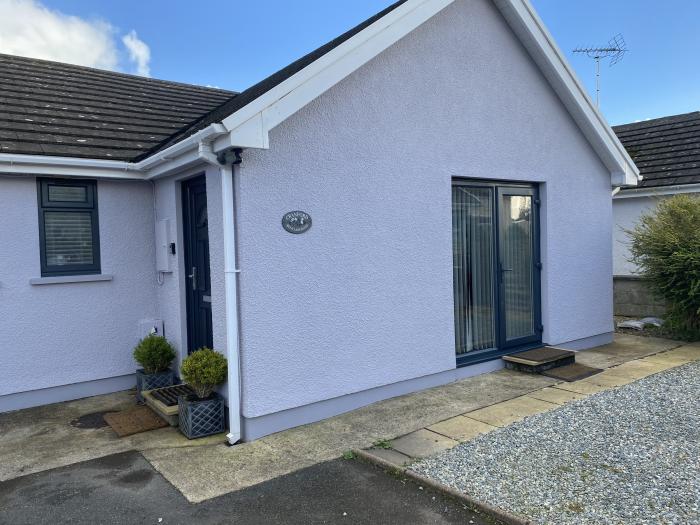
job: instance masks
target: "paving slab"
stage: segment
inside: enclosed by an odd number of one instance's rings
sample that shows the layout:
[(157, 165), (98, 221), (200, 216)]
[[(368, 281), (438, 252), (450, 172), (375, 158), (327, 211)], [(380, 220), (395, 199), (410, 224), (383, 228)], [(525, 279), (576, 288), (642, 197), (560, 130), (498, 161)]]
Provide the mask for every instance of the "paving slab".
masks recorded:
[(645, 357), (640, 360), (646, 362), (664, 364), (668, 364), (672, 366), (679, 366), (697, 360), (694, 356), (690, 356), (681, 354), (675, 354), (671, 351)]
[(679, 357), (686, 357), (693, 360), (700, 360), (700, 345), (696, 344), (688, 344), (677, 348), (664, 353), (670, 356)]
[(427, 427), (431, 431), (438, 433), (458, 441), (468, 441), (479, 435), (496, 429), (497, 427), (488, 424), (465, 416), (459, 415)]
[(582, 394), (593, 394), (604, 391), (609, 389), (610, 387), (603, 386), (596, 384), (592, 383), (587, 380), (581, 380), (576, 382), (566, 383), (561, 383), (555, 386), (554, 388)]
[(552, 387), (548, 387), (546, 388), (529, 393), (527, 396), (544, 401), (561, 405), (577, 400), (586, 398), (589, 394), (585, 394), (568, 391)]
[(638, 379), (627, 374), (611, 373), (610, 371), (615, 369), (610, 369), (610, 370), (585, 379), (586, 382), (601, 386), (601, 387), (612, 388), (622, 386), (630, 383)]
[(683, 342), (660, 338), (635, 336), (624, 334), (616, 334), (614, 342), (588, 350), (577, 352), (576, 361), (585, 365), (598, 368), (608, 368), (625, 362), (672, 349), (681, 346)]
[(406, 455), (415, 458), (424, 458), (445, 450), (452, 448), (460, 443), (459, 442), (426, 429), (421, 429), (416, 431), (392, 440), (391, 445), (393, 449)]
[(636, 380), (646, 377), (649, 375), (663, 371), (673, 367), (674, 365), (670, 363), (664, 363), (645, 361), (640, 359), (627, 362), (612, 368), (606, 372), (610, 375), (616, 375), (625, 376)]
[(401, 467), (407, 466), (415, 460), (413, 458), (394, 449), (376, 448), (372, 448), (365, 451), (375, 457), (392, 464)]
[(514, 422), (519, 421), (528, 416), (548, 411), (558, 407), (557, 404), (552, 403), (526, 396), (522, 396), (517, 398), (499, 403), (465, 414), (465, 416), (475, 419), (496, 427), (504, 427)]

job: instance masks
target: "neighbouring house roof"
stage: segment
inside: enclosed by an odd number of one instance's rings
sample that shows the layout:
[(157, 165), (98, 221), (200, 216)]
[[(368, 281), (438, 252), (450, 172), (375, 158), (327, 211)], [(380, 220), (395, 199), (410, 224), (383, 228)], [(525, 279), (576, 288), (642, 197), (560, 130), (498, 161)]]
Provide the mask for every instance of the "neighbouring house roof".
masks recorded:
[(638, 167), (643, 178), (637, 187), (646, 188), (692, 184), (700, 184), (700, 111), (665, 117), (612, 127)]
[(30, 58), (0, 54), (0, 153), (10, 153), (120, 160), (131, 161), (167, 140), (236, 95), (231, 91), (195, 86)]

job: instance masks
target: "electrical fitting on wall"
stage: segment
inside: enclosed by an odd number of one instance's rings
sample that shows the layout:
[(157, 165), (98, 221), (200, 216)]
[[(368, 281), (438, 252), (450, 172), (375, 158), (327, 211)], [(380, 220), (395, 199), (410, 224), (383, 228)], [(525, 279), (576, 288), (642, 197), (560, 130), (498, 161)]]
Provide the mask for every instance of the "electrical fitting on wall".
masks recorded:
[(172, 238), (171, 223), (169, 219), (156, 220), (155, 238), (156, 244), (156, 270), (158, 273), (158, 283), (162, 285), (164, 273), (172, 273), (172, 260), (176, 254), (176, 244)]

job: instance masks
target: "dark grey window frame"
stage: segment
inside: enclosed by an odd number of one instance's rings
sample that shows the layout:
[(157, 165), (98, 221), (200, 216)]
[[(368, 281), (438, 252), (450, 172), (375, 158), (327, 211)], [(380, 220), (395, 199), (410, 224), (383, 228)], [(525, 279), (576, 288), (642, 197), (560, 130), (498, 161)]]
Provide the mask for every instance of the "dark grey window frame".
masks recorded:
[[(37, 186), (41, 271), (42, 277), (101, 274), (101, 269), (97, 189), (97, 180), (91, 180), (56, 178), (37, 178)], [(91, 218), (92, 250), (93, 260), (92, 264), (48, 265), (46, 255), (45, 218), (45, 212), (62, 211), (89, 212)], [(60, 201), (49, 201), (49, 189), (50, 185), (59, 186), (84, 187), (86, 194), (86, 202)]]

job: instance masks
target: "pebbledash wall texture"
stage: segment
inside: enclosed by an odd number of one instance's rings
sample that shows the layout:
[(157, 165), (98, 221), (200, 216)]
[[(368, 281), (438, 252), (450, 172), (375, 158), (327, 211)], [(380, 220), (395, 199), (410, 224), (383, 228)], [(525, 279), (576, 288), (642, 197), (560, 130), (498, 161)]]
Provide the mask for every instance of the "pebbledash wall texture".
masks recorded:
[[(578, 348), (611, 341), (611, 193), (609, 174), (547, 83), (491, 2), (478, 0), (453, 4), (273, 130), (269, 150), (246, 150), (238, 174), (238, 229), (239, 233), (243, 415), (252, 424), (274, 413), (456, 368), (453, 318), (451, 184), (453, 177), (541, 182), (543, 341)], [(308, 211), (314, 226), (304, 235), (289, 235), (279, 225), (280, 216), (293, 208)]]

